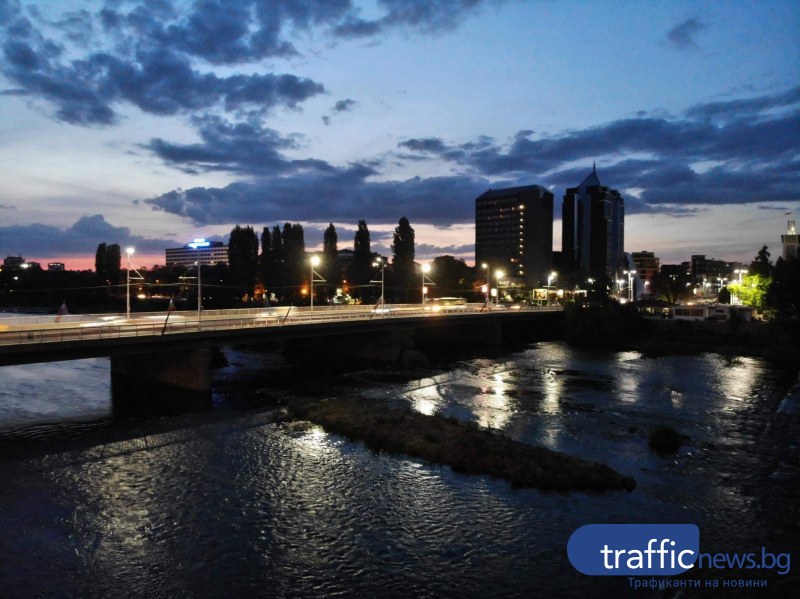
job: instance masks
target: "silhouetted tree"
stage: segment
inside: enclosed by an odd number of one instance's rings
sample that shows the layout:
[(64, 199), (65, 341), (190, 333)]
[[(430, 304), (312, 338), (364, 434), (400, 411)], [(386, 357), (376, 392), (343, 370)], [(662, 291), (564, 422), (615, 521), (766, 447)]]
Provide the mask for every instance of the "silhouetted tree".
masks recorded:
[(271, 285), (277, 289), (280, 296), (283, 296), (285, 292), (283, 288), (286, 280), (285, 267), (284, 261), (285, 257), (282, 235), (280, 227), (276, 225), (272, 231), (270, 255), (271, 263), (272, 278)]
[(307, 275), (306, 268), (305, 251), (304, 232), (302, 226), (298, 223), (292, 224), (287, 222), (284, 226), (282, 235), (283, 241), (285, 273), (286, 278), (284, 285), (289, 288), (288, 292), (292, 295), (298, 293)]
[(770, 260), (770, 254), (766, 245), (764, 245), (758, 253), (754, 260), (751, 264), (749, 270), (749, 274), (756, 274), (765, 277), (771, 277), (774, 268)]
[(785, 260), (778, 258), (774, 268), (773, 280), (767, 291), (767, 304), (776, 311), (776, 318), (784, 322), (800, 320), (800, 259), (792, 258)]
[(415, 293), (414, 287), (415, 273), (414, 259), (415, 255), (415, 233), (407, 218), (403, 216), (394, 231), (392, 248), (394, 256), (393, 257), (392, 268), (395, 280), (395, 284), (399, 287), (398, 294), (404, 301), (411, 301)]
[(238, 225), (231, 232), (228, 247), (229, 265), (231, 282), (238, 288), (238, 293), (242, 295), (247, 294), (252, 294), (258, 265), (258, 240), (252, 226), (242, 227)]
[(107, 248), (107, 243), (101, 243), (97, 246), (95, 261), (95, 271), (97, 275), (101, 280), (105, 281), (109, 280), (106, 273), (106, 262), (105, 260)]
[(323, 267), (322, 271), (330, 289), (335, 291), (335, 289), (341, 282), (341, 273), (338, 261), (338, 236), (334, 225), (330, 223), (328, 228), (325, 230), (323, 240)]
[(666, 301), (674, 304), (681, 300), (688, 299), (691, 297), (691, 287), (687, 285), (691, 283), (690, 277), (687, 273), (675, 274), (669, 274), (663, 271), (657, 273), (653, 280), (654, 292)]
[(105, 265), (105, 272), (108, 279), (112, 285), (116, 285), (120, 283), (121, 279), (121, 257), (120, 246), (117, 244), (111, 244), (107, 246), (104, 259)]
[(360, 219), (354, 238), (354, 244), (353, 261), (349, 266), (347, 272), (347, 279), (352, 295), (363, 299), (364, 295), (364, 291), (363, 286), (369, 285), (373, 273), (370, 234), (366, 222)]
[(272, 244), (272, 238), (269, 227), (265, 226), (262, 231), (261, 238), (261, 252), (259, 258), (259, 264), (261, 275), (261, 281), (267, 290), (272, 284), (273, 263), (271, 254)]
[(472, 292), (471, 282), (473, 277), (473, 269), (466, 265), (464, 261), (456, 259), (452, 256), (447, 255), (434, 258), (432, 265), (432, 270), (431, 277), (436, 283), (435, 292), (430, 296), (447, 297), (454, 296), (465, 297)]

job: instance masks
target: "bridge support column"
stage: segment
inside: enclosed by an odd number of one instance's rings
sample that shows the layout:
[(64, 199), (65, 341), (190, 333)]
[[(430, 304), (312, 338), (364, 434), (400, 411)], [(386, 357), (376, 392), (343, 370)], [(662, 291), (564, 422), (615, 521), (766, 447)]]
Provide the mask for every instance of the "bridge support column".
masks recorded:
[(111, 378), (113, 411), (115, 415), (131, 415), (161, 413), (178, 413), (211, 407), (211, 380), (212, 352), (210, 346), (185, 350), (154, 351), (149, 353), (118, 355), (111, 357)]

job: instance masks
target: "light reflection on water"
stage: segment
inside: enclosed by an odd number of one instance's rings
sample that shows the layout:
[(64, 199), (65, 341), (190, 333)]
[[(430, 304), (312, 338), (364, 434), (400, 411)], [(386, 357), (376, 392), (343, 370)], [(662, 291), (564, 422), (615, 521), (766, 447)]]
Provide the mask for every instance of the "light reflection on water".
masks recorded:
[[(592, 522), (694, 522), (700, 526), (704, 549), (747, 549), (767, 543), (779, 550), (798, 549), (796, 529), (791, 528), (796, 482), (769, 478), (784, 457), (785, 439), (797, 437), (797, 421), (775, 422), (772, 414), (782, 392), (782, 374), (753, 359), (726, 360), (712, 354), (649, 359), (633, 353), (609, 354), (576, 351), (561, 343), (547, 343), (516, 355), (501, 364), (482, 358), (459, 364), (441, 376), (411, 383), (337, 390), (343, 397), (355, 394), (388, 402), (404, 401), (420, 412), (452, 415), (503, 431), (512, 437), (607, 463), (638, 480), (634, 493), (558, 494), (511, 489), (507, 483), (487, 477), (458, 475), (447, 468), (403, 457), (374, 454), (360, 445), (314, 427), (297, 432), (261, 421), (243, 426), (235, 419), (189, 426), (173, 443), (170, 431), (137, 439), (133, 450), (114, 452), (104, 446), (66, 455), (0, 461), (0, 477), (8, 483), (0, 496), (0, 526), (4, 559), (0, 563), (0, 595), (134, 595), (409, 596), (529, 596), (623, 594), (627, 581), (587, 578), (574, 572), (565, 557), (566, 540), (577, 527)], [(658, 456), (647, 447), (647, 431), (663, 422), (686, 434), (686, 443), (676, 456)]]

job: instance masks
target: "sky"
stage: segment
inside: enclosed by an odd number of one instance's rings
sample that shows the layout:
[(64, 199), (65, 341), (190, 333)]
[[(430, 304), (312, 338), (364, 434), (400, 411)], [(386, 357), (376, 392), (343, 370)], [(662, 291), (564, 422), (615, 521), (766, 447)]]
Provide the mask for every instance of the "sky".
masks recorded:
[(390, 254), (391, 233), (404, 215), (416, 230), (418, 261), (446, 254), (474, 261), (474, 199), (489, 188), (540, 184), (555, 193), (554, 250), (560, 250), (560, 210), (565, 188), (577, 186), (596, 162), (600, 182), (623, 193), (626, 209), (625, 251), (654, 251), (663, 263), (682, 262), (694, 254), (749, 262), (765, 243), (777, 258), (788, 219), (800, 216), (800, 6), (795, 0), (738, 1), (394, 0), (206, 0), (0, 1), (0, 256), (21, 255), (29, 260), (66, 262), (68, 268), (92, 268), (98, 242), (134, 246), (137, 265), (163, 264), (165, 247), (179, 247), (196, 237), (226, 240), (233, 225), (272, 226), (289, 221), (304, 224), (307, 249), (321, 246), (323, 229), (334, 222), (342, 249), (351, 247), (358, 219), (368, 222), (374, 251)]

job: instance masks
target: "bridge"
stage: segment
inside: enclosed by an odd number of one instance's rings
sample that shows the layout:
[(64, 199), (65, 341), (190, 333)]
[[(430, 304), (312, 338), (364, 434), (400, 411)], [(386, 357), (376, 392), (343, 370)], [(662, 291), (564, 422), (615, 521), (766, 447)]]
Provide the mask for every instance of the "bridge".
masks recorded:
[(48, 362), (94, 357), (110, 357), (114, 409), (125, 406), (124, 412), (145, 404), (182, 399), (185, 405), (210, 402), (212, 347), (216, 345), (242, 343), (272, 345), (292, 342), (309, 351), (320, 346), (305, 341), (326, 336), (325, 350), (332, 356), (347, 354), (351, 359), (369, 362), (398, 362), (421, 347), (441, 345), (454, 346), (498, 345), (509, 336), (537, 327), (551, 327), (560, 320), (561, 308), (531, 306), (507, 308), (477, 304), (442, 306), (405, 304), (380, 306), (283, 307), (227, 310), (181, 311), (150, 313), (88, 315), (40, 316), (5, 318), (0, 313), (0, 365)]

